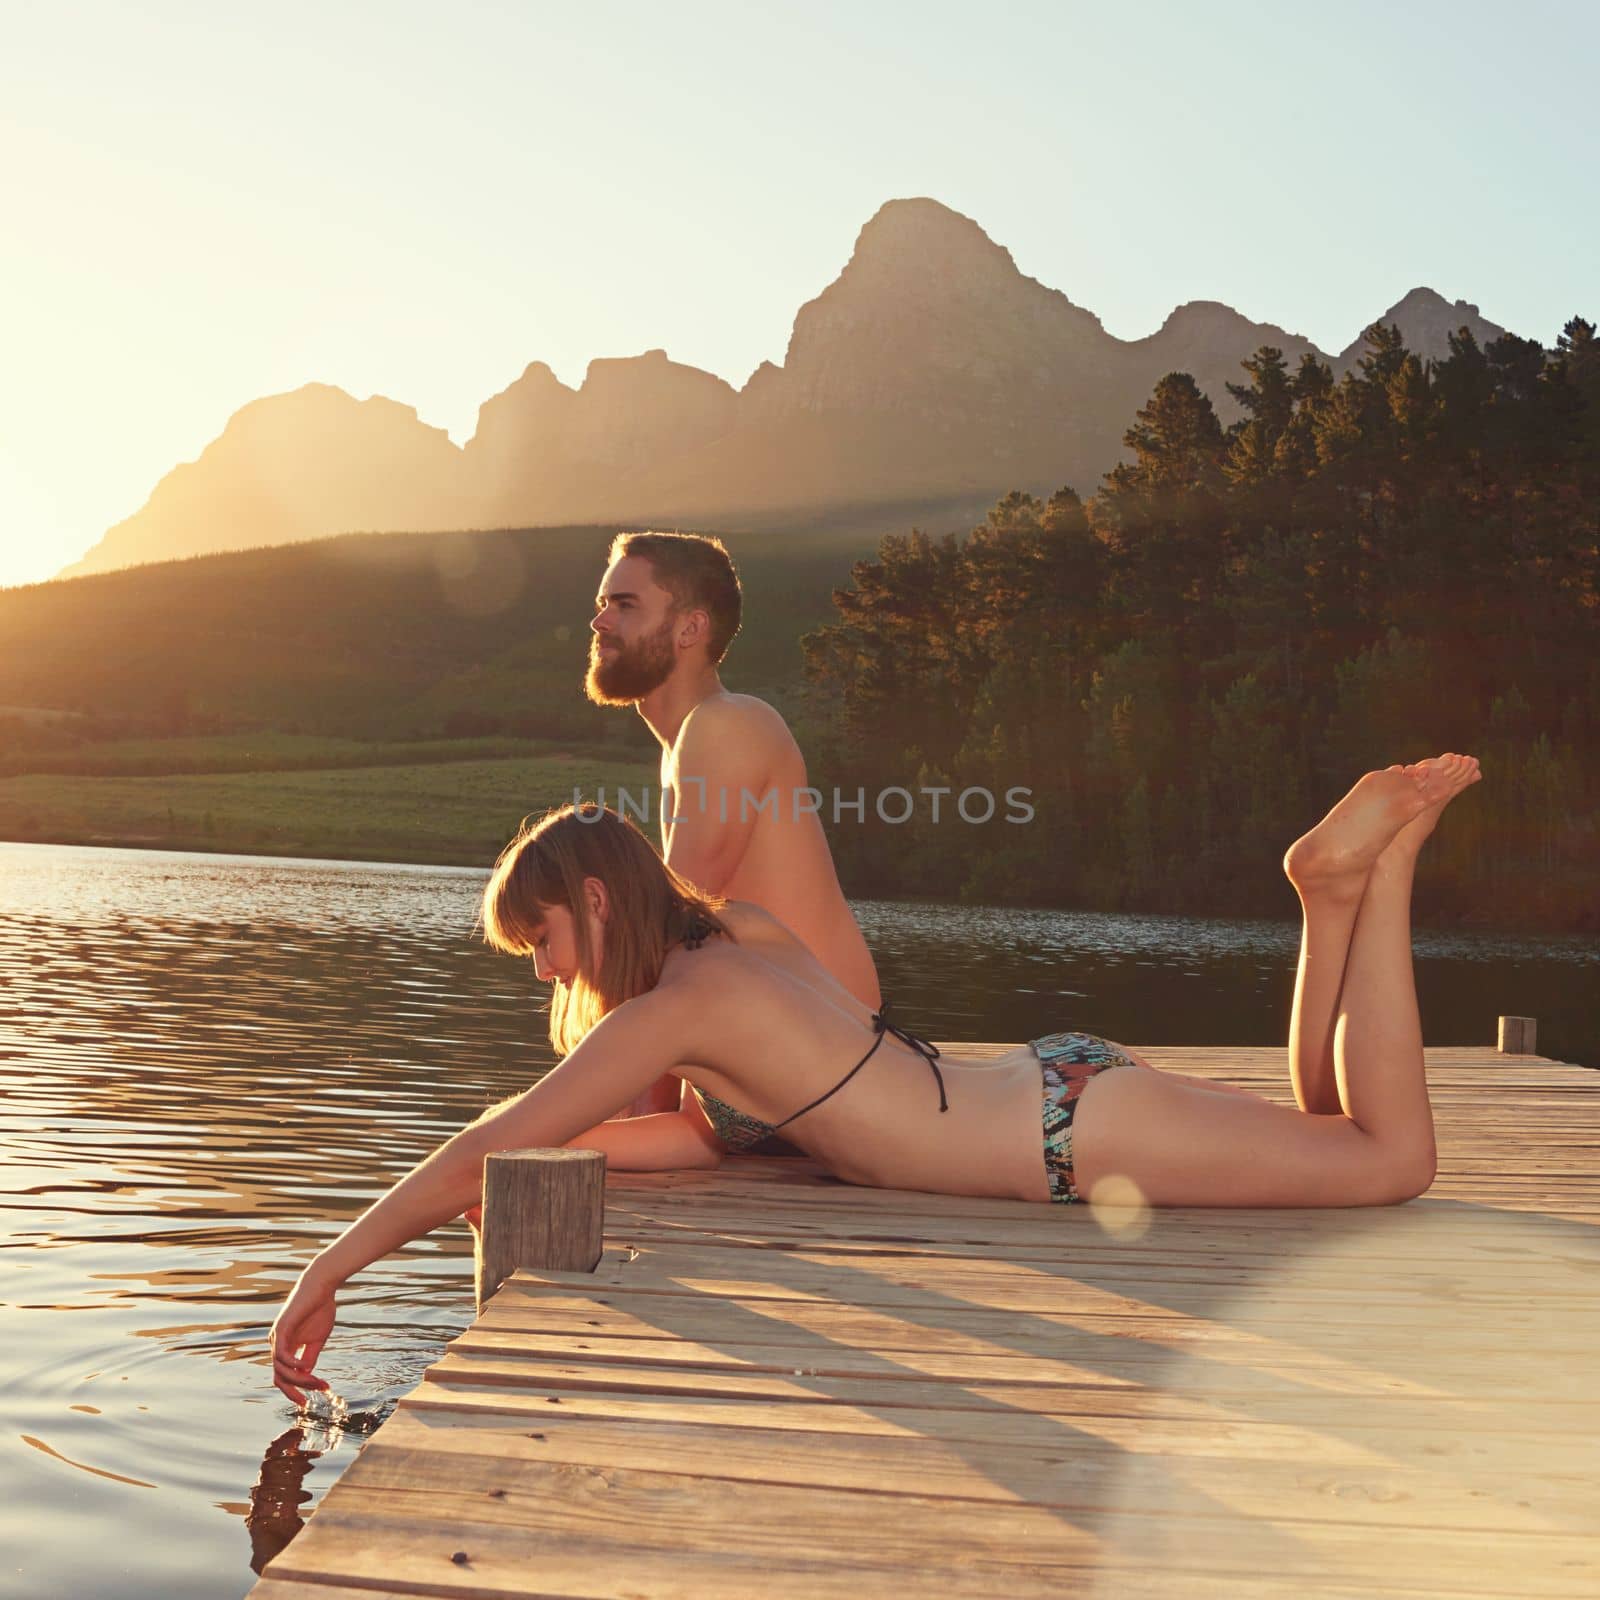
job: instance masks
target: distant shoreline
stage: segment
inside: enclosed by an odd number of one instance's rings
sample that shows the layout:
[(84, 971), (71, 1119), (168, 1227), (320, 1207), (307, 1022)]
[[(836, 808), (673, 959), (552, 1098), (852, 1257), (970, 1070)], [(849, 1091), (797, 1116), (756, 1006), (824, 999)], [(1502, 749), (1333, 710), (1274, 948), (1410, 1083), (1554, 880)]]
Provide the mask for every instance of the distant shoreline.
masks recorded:
[(24, 837), (0, 836), (0, 845), (128, 850), (189, 855), (239, 856), (266, 860), (321, 861), (339, 864), (404, 867), (435, 867), (489, 873), (494, 858), (480, 860), (402, 858), (383, 853), (361, 854), (336, 854), (295, 847), (301, 842), (292, 840), (265, 844), (239, 843), (213, 839), (172, 838), (152, 835), (81, 835), (64, 833), (53, 836)]
[[(443, 851), (425, 858), (415, 852), (407, 857), (389, 853), (342, 854), (327, 849), (293, 848), (300, 841), (290, 840), (253, 843), (211, 838), (143, 835), (74, 834), (62, 831), (50, 837), (16, 837), (9, 833), (0, 834), (0, 845), (116, 849), (192, 855), (211, 855), (369, 866), (435, 868), (488, 873), (499, 850), (470, 860)], [(1157, 910), (985, 900), (966, 902), (948, 896), (905, 894), (891, 896), (853, 892), (848, 884), (844, 888), (848, 899), (931, 906), (957, 904), (1001, 911), (1034, 911), (1072, 915), (1148, 916), (1223, 922), (1294, 921), (1287, 910), (1279, 917), (1270, 913), (1210, 913), (1179, 909)], [(1600, 931), (1434, 916), (1417, 920), (1415, 931), (1600, 941)]]

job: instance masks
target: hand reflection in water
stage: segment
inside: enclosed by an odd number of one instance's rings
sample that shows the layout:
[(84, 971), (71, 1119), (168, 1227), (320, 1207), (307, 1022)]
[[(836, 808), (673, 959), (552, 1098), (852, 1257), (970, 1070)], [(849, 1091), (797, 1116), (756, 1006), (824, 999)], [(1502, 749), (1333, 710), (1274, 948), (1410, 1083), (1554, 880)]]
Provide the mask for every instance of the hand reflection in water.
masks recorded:
[(257, 1573), (298, 1534), (305, 1521), (299, 1509), (315, 1498), (303, 1483), (318, 1458), (336, 1451), (348, 1435), (362, 1436), (372, 1433), (393, 1412), (396, 1402), (392, 1397), (376, 1397), (349, 1403), (338, 1397), (314, 1396), (294, 1424), (268, 1445), (256, 1486), (252, 1488), (246, 1522), (251, 1538), (251, 1568)]
[(303, 1481), (323, 1451), (305, 1448), (306, 1427), (298, 1422), (271, 1442), (263, 1459), (258, 1482), (250, 1493), (250, 1509), (245, 1518), (251, 1541), (251, 1568), (259, 1576), (266, 1564), (284, 1548), (305, 1523), (299, 1508), (312, 1500), (312, 1493), (303, 1487)]

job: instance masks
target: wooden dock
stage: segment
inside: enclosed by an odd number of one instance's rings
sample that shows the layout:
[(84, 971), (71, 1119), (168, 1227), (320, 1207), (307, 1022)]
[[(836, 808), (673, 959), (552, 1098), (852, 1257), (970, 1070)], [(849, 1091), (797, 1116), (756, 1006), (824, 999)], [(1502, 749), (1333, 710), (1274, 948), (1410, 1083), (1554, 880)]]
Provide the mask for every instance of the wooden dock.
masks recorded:
[[(364, 1600), (403, 1595), (664, 1600), (860, 1600), (864, 1596), (1252, 1600), (1256, 1597), (1582, 1597), (1600, 1594), (1600, 1074), (1533, 1056), (1447, 1048), (1427, 1052), (1442, 1162), (1430, 1195), (1398, 1208), (1315, 1211), (1116, 1210), (963, 1199), (845, 1187), (805, 1160), (731, 1159), (719, 1172), (613, 1176), (607, 1188), (606, 1250), (596, 1273), (517, 1273), (377, 1432), (252, 1592), (252, 1600)], [(1249, 1086), (1291, 1104), (1283, 1050), (1148, 1048), (1155, 1065)]]

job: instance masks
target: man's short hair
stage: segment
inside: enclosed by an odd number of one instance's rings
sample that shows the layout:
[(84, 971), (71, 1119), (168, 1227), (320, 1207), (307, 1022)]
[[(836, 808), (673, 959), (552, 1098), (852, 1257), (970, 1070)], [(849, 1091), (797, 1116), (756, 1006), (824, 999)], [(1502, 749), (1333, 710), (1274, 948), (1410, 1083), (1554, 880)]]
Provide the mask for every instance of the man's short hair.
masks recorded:
[(649, 562), (656, 582), (671, 595), (676, 609), (704, 609), (709, 619), (708, 657), (713, 665), (719, 664), (742, 622), (742, 594), (738, 576), (725, 546), (718, 537), (693, 534), (643, 531), (619, 533), (611, 544), (610, 561), (633, 555)]

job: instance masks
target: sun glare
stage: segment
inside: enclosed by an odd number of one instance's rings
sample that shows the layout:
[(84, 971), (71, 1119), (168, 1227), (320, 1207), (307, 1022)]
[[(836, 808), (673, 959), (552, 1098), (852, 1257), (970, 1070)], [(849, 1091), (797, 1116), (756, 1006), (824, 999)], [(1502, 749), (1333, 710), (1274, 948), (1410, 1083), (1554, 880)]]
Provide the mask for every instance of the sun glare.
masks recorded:
[(61, 512), (54, 496), (5, 450), (0, 447), (0, 588), (46, 580), (77, 557), (87, 541), (74, 539), (62, 523)]

